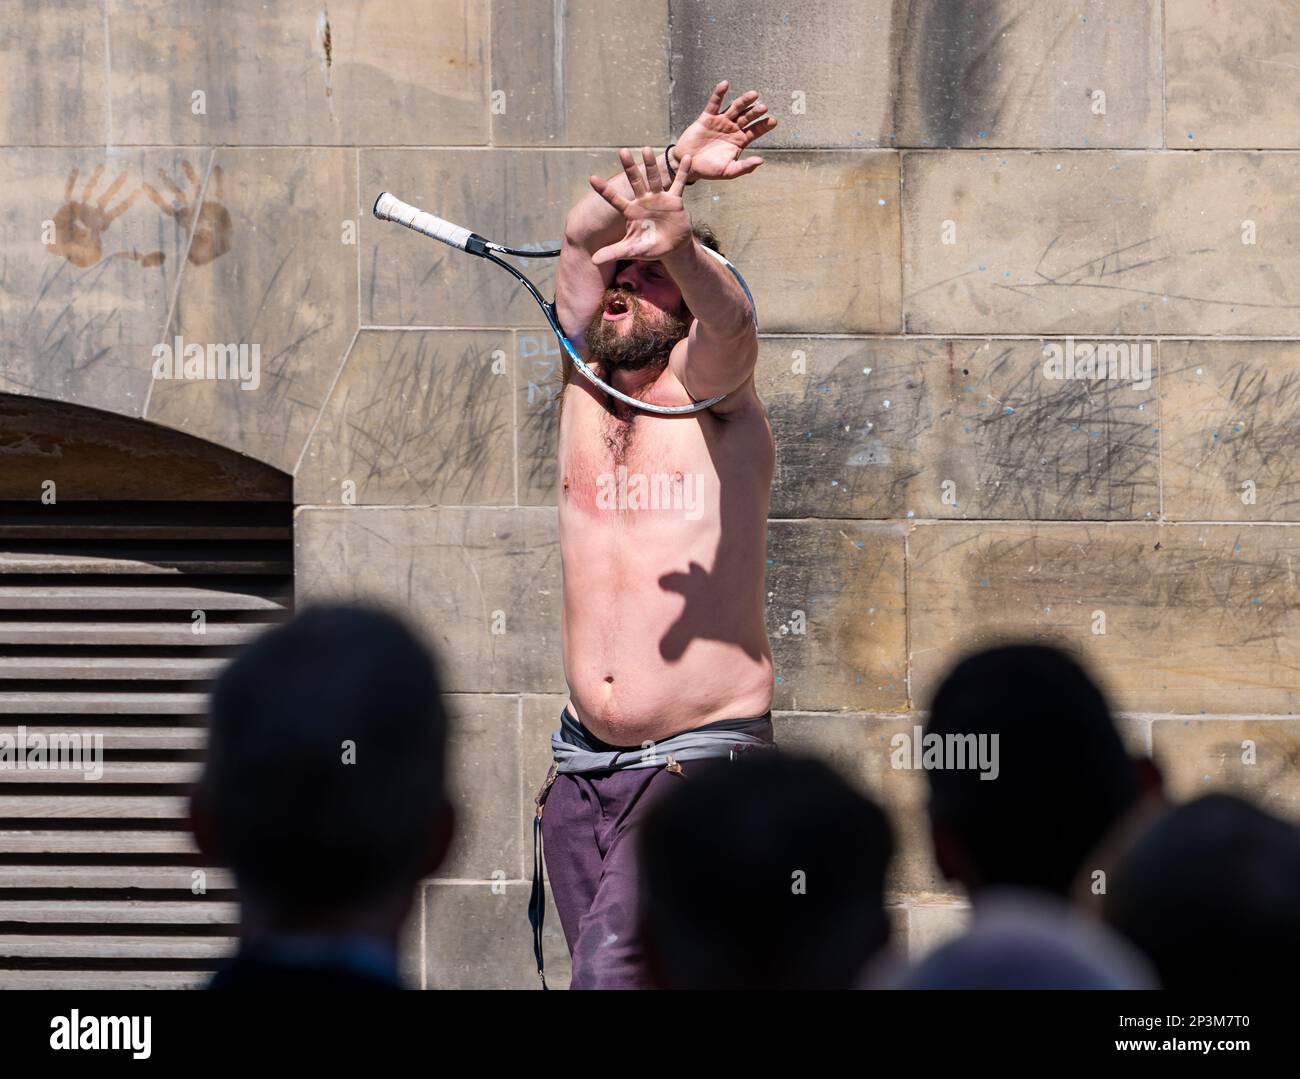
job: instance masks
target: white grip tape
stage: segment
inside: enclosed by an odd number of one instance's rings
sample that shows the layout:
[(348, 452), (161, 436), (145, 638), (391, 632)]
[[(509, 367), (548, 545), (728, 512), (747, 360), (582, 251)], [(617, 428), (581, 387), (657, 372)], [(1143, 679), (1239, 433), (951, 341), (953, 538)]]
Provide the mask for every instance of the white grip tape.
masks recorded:
[(394, 221), (422, 234), (441, 241), (457, 249), (465, 250), (472, 231), (405, 203), (386, 191), (378, 198), (374, 207), (374, 214), (378, 219)]

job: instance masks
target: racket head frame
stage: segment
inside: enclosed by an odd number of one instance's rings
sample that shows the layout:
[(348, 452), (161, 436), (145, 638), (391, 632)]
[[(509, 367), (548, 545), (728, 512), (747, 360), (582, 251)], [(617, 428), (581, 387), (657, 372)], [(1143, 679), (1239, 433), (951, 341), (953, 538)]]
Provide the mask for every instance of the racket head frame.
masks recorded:
[[(498, 253), (517, 257), (540, 258), (558, 257), (560, 250), (524, 251), (497, 244), (467, 230), (403, 203), (387, 192), (381, 192), (374, 205), (374, 215), (381, 220), (389, 220), (448, 243), (457, 249), (484, 258), (505, 269), (524, 285), (539, 306), (568, 357), (581, 374), (602, 391), (636, 409), (659, 415), (688, 415), (708, 409), (725, 399), (725, 394), (678, 406), (659, 405), (637, 399), (614, 388), (601, 379), (586, 361), (581, 358), (560, 325), (554, 301), (547, 301), (525, 275), (499, 257)], [(751, 291), (740, 272), (726, 257), (702, 244), (700, 249), (727, 266), (740, 285), (747, 299), (756, 331), (758, 327), (756, 307)], [(422, 219), (436, 224), (434, 228), (421, 228), (415, 223)], [(394, 207), (412, 213), (394, 212)]]

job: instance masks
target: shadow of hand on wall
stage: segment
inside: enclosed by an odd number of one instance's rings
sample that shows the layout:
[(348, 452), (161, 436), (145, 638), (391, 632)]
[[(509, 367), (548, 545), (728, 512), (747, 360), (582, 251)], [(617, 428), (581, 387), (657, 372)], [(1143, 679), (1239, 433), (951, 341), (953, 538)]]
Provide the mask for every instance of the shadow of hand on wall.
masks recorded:
[[(751, 660), (758, 661), (763, 658), (766, 641), (765, 617), (761, 619), (755, 635), (750, 637), (743, 632), (745, 619), (732, 614), (726, 619), (719, 619), (719, 609), (727, 604), (749, 607), (753, 583), (743, 574), (756, 562), (762, 588), (764, 550), (754, 555), (751, 545), (757, 543), (750, 523), (740, 511), (742, 501), (748, 502), (753, 498), (739, 486), (722, 481), (718, 546), (710, 570), (693, 559), (686, 570), (661, 575), (658, 583), (666, 591), (679, 593), (685, 601), (683, 610), (659, 641), (660, 654), (667, 661), (679, 661), (693, 639), (707, 639), (733, 643)], [(709, 447), (716, 464), (720, 464), (715, 446), (709, 438)], [(725, 470), (719, 466), (715, 472), (721, 477)]]
[[(719, 595), (722, 589), (717, 582), (718, 573), (710, 573), (700, 563), (692, 561), (688, 571), (665, 574), (658, 581), (665, 590), (681, 593), (686, 603), (681, 613), (660, 640), (660, 654), (667, 661), (678, 661), (694, 639), (710, 639), (733, 643), (754, 661), (761, 660), (763, 653), (755, 641), (745, 639), (741, 634), (719, 632), (717, 615)], [(742, 598), (740, 602), (748, 602), (747, 598)]]

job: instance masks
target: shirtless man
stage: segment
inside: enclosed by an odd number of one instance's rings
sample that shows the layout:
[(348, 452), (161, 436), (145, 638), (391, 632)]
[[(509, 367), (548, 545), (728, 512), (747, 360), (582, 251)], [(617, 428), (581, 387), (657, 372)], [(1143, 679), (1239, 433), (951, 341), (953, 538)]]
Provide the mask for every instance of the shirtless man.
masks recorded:
[(771, 744), (773, 670), (764, 617), (765, 539), (775, 448), (766, 412), (755, 390), (756, 330), (750, 305), (732, 271), (702, 250), (717, 245), (708, 229), (693, 226), (680, 197), (684, 182), (740, 178), (762, 165), (760, 156), (737, 161), (742, 149), (777, 125), (753, 90), (722, 109), (728, 83), (722, 81), (697, 121), (664, 154), (620, 150), (621, 171), (608, 180), (590, 177), (592, 189), (568, 213), (556, 287), (557, 318), (580, 356), (612, 387), (645, 403), (679, 406), (725, 394), (708, 410), (670, 417), (639, 410), (606, 394), (567, 364), (559, 424), (557, 491), (563, 573), (563, 653), (570, 696), (551, 744), (556, 761), (537, 799), (547, 870), (572, 959), (572, 988), (638, 987), (647, 983), (636, 930), (634, 828), (652, 800), (692, 771), (693, 762)]

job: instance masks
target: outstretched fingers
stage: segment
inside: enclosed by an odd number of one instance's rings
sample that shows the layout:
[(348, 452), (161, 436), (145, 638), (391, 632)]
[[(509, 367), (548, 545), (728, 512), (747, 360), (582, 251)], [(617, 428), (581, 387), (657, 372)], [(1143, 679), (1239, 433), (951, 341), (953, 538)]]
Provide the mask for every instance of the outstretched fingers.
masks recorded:
[(773, 130), (778, 124), (777, 118), (770, 116), (765, 116), (750, 126), (744, 127), (742, 133), (745, 138), (744, 146), (747, 146), (759, 137)]
[(756, 101), (750, 106), (736, 119), (737, 126), (744, 128), (748, 125), (762, 116), (767, 112), (767, 106), (760, 101)]
[(105, 211), (111, 201), (126, 180), (127, 176), (127, 172), (122, 172), (116, 178), (105, 190), (101, 195), (96, 204), (97, 208), (101, 211)]
[(142, 183), (141, 188), (149, 198), (162, 212), (171, 217), (177, 217), (178, 209), (169, 202), (165, 200), (157, 190), (147, 183)]
[(80, 201), (84, 204), (88, 202), (104, 170), (105, 166), (100, 164), (93, 172), (83, 188)]
[(600, 177), (593, 175), (589, 177), (589, 182), (593, 189), (607, 201), (614, 208), (622, 214), (629, 204), (628, 200), (615, 191)]
[(632, 190), (634, 198), (639, 198), (647, 192), (646, 183), (629, 149), (621, 148), (619, 152), (619, 157)]
[(186, 194), (164, 170), (158, 169), (158, 175), (165, 186), (170, 190), (172, 194), (180, 203), (184, 204), (186, 200)]
[(627, 243), (626, 239), (615, 244), (604, 247), (592, 254), (592, 262), (598, 266), (621, 259), (630, 257), (627, 251)]
[(641, 148), (650, 192), (662, 192), (665, 188), (664, 178), (657, 164), (655, 151), (650, 146)]
[(733, 122), (739, 123), (739, 117), (757, 101), (759, 95), (757, 91), (751, 90), (737, 98), (726, 110), (725, 117)]
[(718, 114), (722, 103), (729, 85), (729, 81), (724, 79), (716, 85), (704, 110), (705, 114), (714, 115)]
[(746, 175), (754, 171), (764, 163), (764, 159), (759, 155), (741, 160), (734, 161), (728, 164), (724, 175), (724, 179), (731, 179)]
[(106, 223), (110, 223), (115, 220), (130, 209), (142, 191), (138, 188), (127, 197), (123, 199), (113, 209), (105, 209), (106, 202), (101, 202), (100, 209), (104, 211)]
[(667, 193), (681, 197), (684, 191), (686, 178), (689, 174), (692, 159), (692, 155), (686, 153), (682, 157), (672, 183)]

